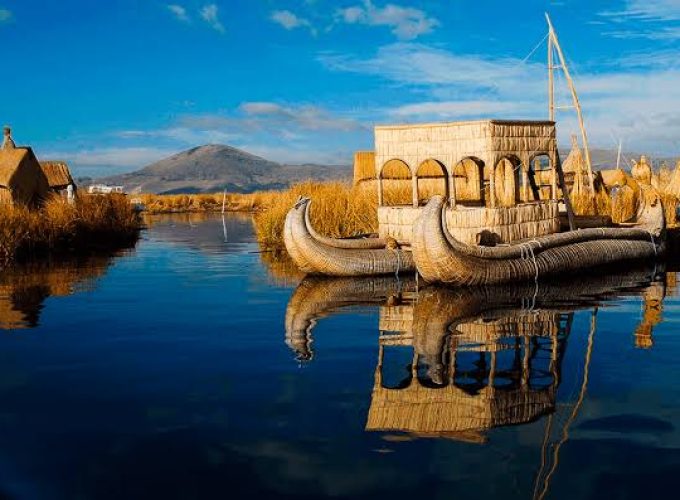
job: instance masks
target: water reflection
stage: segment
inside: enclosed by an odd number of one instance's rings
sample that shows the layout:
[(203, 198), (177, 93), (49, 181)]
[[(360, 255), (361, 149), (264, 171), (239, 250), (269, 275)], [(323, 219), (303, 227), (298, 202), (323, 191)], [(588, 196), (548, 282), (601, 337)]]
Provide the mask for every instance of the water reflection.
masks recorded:
[[(543, 436), (534, 479), (533, 498), (545, 498), (559, 463), (560, 450), (568, 439), (570, 428), (580, 412), (587, 390), (599, 309), (611, 300), (632, 297), (641, 297), (643, 313), (639, 323), (630, 328), (636, 347), (648, 348), (653, 345), (653, 329), (661, 321), (664, 299), (675, 290), (675, 274), (652, 269), (641, 269), (622, 273), (582, 278), (572, 281), (499, 287), (457, 289), (438, 287), (419, 288), (414, 280), (399, 280), (392, 277), (358, 279), (335, 279), (310, 277), (303, 280), (290, 298), (285, 317), (286, 343), (298, 360), (313, 361), (313, 331), (319, 320), (355, 307), (376, 307), (379, 313), (377, 360), (364, 431), (381, 433), (386, 441), (436, 438), (481, 444), (488, 442), (488, 433), (495, 428), (542, 422)], [(566, 401), (558, 401), (558, 391), (563, 378), (564, 361), (578, 311), (590, 311), (585, 349), (570, 354), (581, 360), (582, 371), (571, 376), (579, 381)]]
[(366, 305), (378, 306), (387, 304), (396, 307), (404, 301), (412, 300), (416, 285), (415, 280), (400, 280), (394, 277), (352, 278), (338, 278), (308, 277), (303, 280), (294, 291), (287, 305), (285, 320), (285, 341), (300, 361), (310, 361), (314, 354), (312, 346), (313, 341), (312, 332), (318, 320), (346, 307)]
[(40, 261), (25, 263), (0, 273), (0, 329), (12, 330), (38, 327), (41, 310), (47, 297), (62, 297), (84, 291), (92, 291), (98, 278), (105, 274), (113, 259), (113, 255), (108, 254), (75, 259), (52, 261)]

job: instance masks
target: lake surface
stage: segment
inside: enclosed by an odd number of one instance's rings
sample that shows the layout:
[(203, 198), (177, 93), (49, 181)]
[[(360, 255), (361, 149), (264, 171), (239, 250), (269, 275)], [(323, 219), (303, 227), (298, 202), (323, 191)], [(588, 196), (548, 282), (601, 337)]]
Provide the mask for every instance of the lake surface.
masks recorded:
[(501, 289), (457, 290), (424, 286), (408, 276), (358, 280), (305, 279), (269, 254), (259, 254), (248, 217), (154, 217), (135, 250), (116, 255), (30, 266), (0, 276), (0, 499), (152, 499), (324, 497), (343, 498), (644, 498), (673, 493), (680, 468), (680, 312), (675, 272), (659, 269), (621, 269), (615, 274)]

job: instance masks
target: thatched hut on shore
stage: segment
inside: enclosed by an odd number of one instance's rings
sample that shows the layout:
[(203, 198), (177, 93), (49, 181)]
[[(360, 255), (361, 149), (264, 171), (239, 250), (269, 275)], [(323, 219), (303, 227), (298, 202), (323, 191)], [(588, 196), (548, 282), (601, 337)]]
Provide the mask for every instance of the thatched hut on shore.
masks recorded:
[(20, 204), (28, 206), (38, 205), (47, 195), (49, 191), (49, 183), (32, 149), (26, 148), (12, 148), (0, 150), (0, 204)]
[(72, 177), (67, 163), (60, 161), (41, 161), (40, 164), (42, 170), (48, 182), (50, 191), (63, 196), (67, 193), (69, 187), (70, 185), (75, 192), (76, 185)]

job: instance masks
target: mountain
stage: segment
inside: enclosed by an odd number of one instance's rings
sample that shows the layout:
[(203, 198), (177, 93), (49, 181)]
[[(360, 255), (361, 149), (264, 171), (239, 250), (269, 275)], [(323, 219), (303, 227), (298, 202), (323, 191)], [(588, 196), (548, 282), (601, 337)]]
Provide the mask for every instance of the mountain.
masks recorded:
[(232, 192), (250, 192), (259, 190), (284, 188), (293, 183), (307, 179), (322, 180), (350, 179), (353, 173), (350, 166), (332, 166), (312, 164), (290, 165), (273, 162), (227, 145), (205, 145), (188, 150), (159, 161), (135, 172), (100, 179), (97, 181), (115, 185), (124, 185), (126, 192), (146, 192), (167, 194), (180, 193), (215, 192), (225, 190)]

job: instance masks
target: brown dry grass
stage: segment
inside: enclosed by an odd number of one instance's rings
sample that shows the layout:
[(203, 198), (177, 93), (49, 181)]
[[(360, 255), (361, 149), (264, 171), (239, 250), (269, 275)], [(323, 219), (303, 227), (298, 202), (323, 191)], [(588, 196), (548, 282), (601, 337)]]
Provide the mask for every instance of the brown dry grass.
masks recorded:
[[(300, 196), (312, 198), (312, 202), (310, 215), (312, 224), (317, 231), (329, 237), (349, 237), (378, 231), (377, 209), (378, 205), (377, 192), (372, 186), (360, 184), (356, 186), (341, 182), (315, 182), (310, 181), (297, 184), (286, 190), (278, 192), (269, 192), (259, 210), (254, 216), (255, 227), (257, 239), (263, 247), (276, 249), (283, 247), (282, 231), (286, 215)], [(384, 193), (385, 203), (389, 205), (410, 204), (412, 199), (410, 186), (391, 187), (386, 186)]]
[(187, 194), (167, 195), (143, 194), (138, 196), (148, 213), (154, 214), (171, 213), (197, 213), (220, 212), (224, 201), (225, 211), (250, 212), (255, 211), (267, 205), (276, 192), (272, 191), (262, 191), (249, 194), (229, 193), (225, 197), (224, 193), (201, 194)]
[(49, 198), (40, 210), (30, 210), (24, 207), (7, 205), (0, 207), (0, 267), (18, 258), (44, 252), (75, 252), (98, 248), (125, 246), (135, 241), (141, 228), (140, 216), (134, 211), (127, 198), (122, 195), (108, 195), (102, 196), (80, 195), (73, 206), (57, 196)]

